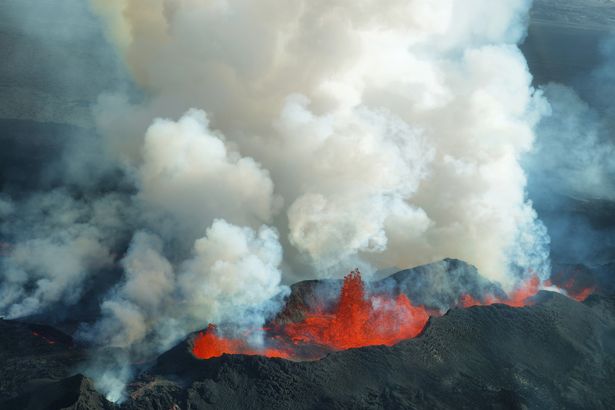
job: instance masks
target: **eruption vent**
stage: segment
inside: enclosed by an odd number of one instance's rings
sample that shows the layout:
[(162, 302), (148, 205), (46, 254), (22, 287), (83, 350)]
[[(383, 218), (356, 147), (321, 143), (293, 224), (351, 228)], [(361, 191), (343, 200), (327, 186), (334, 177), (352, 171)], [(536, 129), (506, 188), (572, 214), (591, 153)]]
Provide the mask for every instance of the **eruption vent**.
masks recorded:
[(394, 298), (385, 295), (367, 297), (362, 279), (359, 271), (354, 271), (344, 278), (344, 283), (337, 308), (332, 314), (318, 312), (308, 314), (303, 322), (288, 324), (285, 330), (294, 343), (307, 343), (324, 345), (334, 350), (338, 350), (373, 345), (392, 345), (402, 340), (414, 337), (419, 334), (430, 317), (424, 307), (414, 307), (406, 295), (402, 294)]
[(231, 354), (260, 355), (270, 357), (290, 357), (287, 353), (281, 350), (271, 349), (256, 349), (249, 346), (244, 340), (234, 339), (228, 339), (218, 336), (216, 325), (210, 324), (206, 331), (200, 333), (194, 340), (193, 354), (200, 359), (207, 359), (220, 356), (226, 353)]
[(225, 353), (233, 354), (262, 355), (270, 357), (280, 357), (298, 359), (304, 359), (303, 352), (311, 346), (317, 346), (326, 351), (334, 351), (373, 345), (393, 345), (405, 339), (413, 338), (421, 332), (430, 316), (423, 306), (414, 306), (405, 294), (401, 294), (395, 297), (388, 295), (367, 295), (360, 272), (356, 270), (345, 276), (338, 302), (332, 312), (327, 312), (324, 306), (307, 313), (302, 321), (266, 329), (268, 338), (265, 344), (277, 347), (256, 349), (239, 339), (228, 339), (218, 336), (215, 325), (209, 325), (207, 330), (199, 334), (194, 340), (193, 353), (196, 357), (204, 359), (219, 356)]
[[(406, 294), (397, 290), (369, 293), (358, 269), (343, 277), (344, 281), (333, 308), (327, 308), (325, 301), (313, 308), (305, 308), (302, 320), (281, 324), (272, 324), (262, 329), (265, 335), (264, 343), (260, 347), (252, 346), (247, 340), (252, 340), (250, 332), (244, 332), (241, 338), (225, 338), (219, 334), (217, 326), (210, 324), (207, 329), (196, 336), (193, 341), (193, 355), (201, 359), (207, 359), (227, 354), (257, 355), (298, 360), (311, 360), (319, 358), (329, 352), (376, 345), (384, 345), (391, 346), (403, 340), (414, 338), (421, 333), (431, 315), (441, 316), (441, 311), (431, 306), (415, 306)], [(551, 284), (550, 281), (542, 282), (537, 276), (533, 276), (506, 295), (496, 296), (489, 293), (479, 295), (461, 294), (456, 305), (463, 308), (496, 304), (503, 304), (513, 307), (521, 307), (533, 304), (533, 298), (542, 289), (555, 290), (581, 302), (592, 292), (591, 288), (573, 292)]]

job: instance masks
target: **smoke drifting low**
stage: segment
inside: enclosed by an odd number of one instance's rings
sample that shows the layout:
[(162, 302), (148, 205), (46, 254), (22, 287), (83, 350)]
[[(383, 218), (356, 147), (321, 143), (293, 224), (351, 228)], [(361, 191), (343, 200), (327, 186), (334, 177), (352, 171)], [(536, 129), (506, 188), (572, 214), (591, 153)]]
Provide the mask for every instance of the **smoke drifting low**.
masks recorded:
[[(123, 276), (101, 296), (99, 317), (80, 328), (80, 337), (127, 352), (136, 359), (164, 350), (186, 334), (217, 321), (258, 328), (277, 307), (290, 281), (315, 277), (340, 277), (357, 265), (367, 274), (392, 266), (412, 266), (448, 257), (462, 259), (476, 265), (484, 276), (508, 289), (532, 275), (549, 276), (548, 236), (526, 196), (526, 177), (519, 160), (534, 146), (534, 127), (549, 107), (541, 93), (533, 89), (526, 63), (516, 44), (523, 38), (530, 1), (453, 0), (345, 1), (322, 2), (306, 1), (93, 0), (92, 5), (102, 17), (143, 96), (111, 91), (101, 97), (95, 111), (99, 139), (94, 147), (96, 166), (89, 167), (93, 150), (68, 149), (63, 165), (70, 188), (1, 200), (2, 233), (10, 245), (3, 260), (0, 313), (12, 318), (78, 303), (88, 286), (110, 266), (120, 267)], [(113, 174), (117, 188), (94, 193), (87, 187), (109, 179)], [(117, 383), (104, 383), (112, 397), (118, 398)], [(89, 182), (78, 174), (88, 168)], [(124, 368), (116, 377), (129, 377)]]

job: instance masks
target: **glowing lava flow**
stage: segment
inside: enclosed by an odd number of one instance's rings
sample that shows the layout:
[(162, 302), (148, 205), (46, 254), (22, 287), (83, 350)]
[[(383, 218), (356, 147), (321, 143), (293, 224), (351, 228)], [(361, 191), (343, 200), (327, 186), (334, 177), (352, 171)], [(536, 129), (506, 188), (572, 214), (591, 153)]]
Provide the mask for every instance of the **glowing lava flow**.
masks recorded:
[(505, 304), (514, 307), (524, 307), (532, 303), (528, 300), (537, 294), (541, 288), (541, 281), (537, 276), (533, 276), (510, 293), (507, 298), (500, 298), (490, 295), (485, 296), (483, 300), (479, 300), (468, 294), (465, 294), (460, 297), (459, 305), (463, 307), (479, 306), (488, 305), (496, 303)]
[[(416, 337), (423, 329), (429, 318), (429, 312), (424, 306), (414, 306), (404, 293), (394, 296), (384, 294), (378, 295), (367, 295), (359, 271), (354, 271), (345, 277), (339, 298), (332, 311), (320, 308), (304, 313), (304, 320), (265, 329), (265, 345), (270, 347), (257, 348), (242, 339), (224, 338), (218, 335), (216, 325), (209, 325), (206, 331), (200, 333), (193, 339), (193, 353), (197, 358), (207, 359), (227, 353), (295, 359), (315, 358), (310, 354), (306, 354), (305, 348), (316, 347), (326, 352), (373, 345), (393, 345), (403, 340)], [(478, 299), (469, 294), (462, 295), (459, 300), (459, 306), (467, 307), (500, 303), (515, 307), (522, 307), (532, 303), (530, 298), (538, 293), (543, 284), (536, 275), (521, 284), (506, 297), (482, 296)], [(574, 293), (568, 290), (569, 295), (578, 300), (584, 300), (594, 289), (588, 288)], [(572, 281), (568, 288), (574, 288)]]
[(270, 357), (288, 358), (289, 354), (281, 350), (273, 349), (256, 349), (249, 346), (247, 342), (237, 339), (228, 339), (217, 336), (216, 325), (210, 324), (206, 331), (200, 333), (195, 338), (193, 342), (193, 347), (192, 351), (194, 356), (201, 359), (207, 359), (220, 356), (226, 353), (232, 354), (255, 355), (260, 355)]
[(568, 295), (574, 299), (580, 302), (581, 302), (588, 298), (595, 291), (595, 287), (588, 287), (590, 288), (585, 288), (579, 291), (577, 291), (567, 290)]
[(574, 279), (571, 279), (562, 285), (554, 285), (549, 279), (543, 284), (537, 276), (533, 276), (510, 293), (507, 298), (503, 299), (488, 295), (481, 301), (466, 293), (460, 297), (459, 306), (466, 307), (485, 305), (497, 303), (505, 304), (514, 307), (522, 307), (531, 304), (530, 298), (536, 295), (544, 285), (546, 287), (553, 287), (557, 288), (571, 298), (581, 302), (585, 300), (590, 295), (595, 291), (595, 287), (579, 288), (575, 285)]
[(402, 340), (415, 337), (421, 332), (427, 322), (429, 315), (424, 307), (414, 307), (404, 293), (394, 298), (379, 296), (366, 297), (363, 283), (359, 272), (356, 271), (345, 277), (338, 306), (332, 314), (307, 314), (305, 319), (301, 322), (288, 324), (285, 328), (286, 333), (295, 344), (314, 344), (323, 345), (333, 350), (338, 350), (373, 345), (392, 345)]
[(578, 284), (573, 276), (564, 282), (556, 285), (551, 280), (547, 281), (546, 286), (554, 286), (564, 291), (569, 297), (581, 302), (583, 301), (593, 293), (597, 290), (595, 286), (583, 287)]
[(193, 342), (193, 353), (197, 358), (206, 359), (219, 356), (225, 353), (234, 354), (261, 355), (270, 357), (297, 358), (301, 355), (294, 352), (306, 346), (319, 346), (331, 351), (374, 345), (392, 345), (400, 341), (418, 336), (429, 319), (428, 311), (422, 306), (414, 306), (404, 294), (394, 297), (382, 295), (366, 297), (364, 285), (359, 271), (355, 271), (345, 277), (339, 300), (333, 312), (307, 312), (303, 321), (280, 326), (275, 329), (277, 335), (267, 341), (270, 345), (283, 346), (283, 349), (255, 349), (242, 340), (234, 339), (226, 339), (218, 336), (214, 325), (209, 325), (208, 329), (196, 336)]

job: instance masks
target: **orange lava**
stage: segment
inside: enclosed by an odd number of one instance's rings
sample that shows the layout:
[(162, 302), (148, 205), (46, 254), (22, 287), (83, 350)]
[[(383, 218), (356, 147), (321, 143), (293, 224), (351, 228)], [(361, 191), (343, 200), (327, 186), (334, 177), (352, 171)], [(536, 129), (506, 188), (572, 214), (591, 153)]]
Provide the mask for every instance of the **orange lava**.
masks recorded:
[(588, 298), (593, 292), (594, 294), (595, 288), (593, 287), (589, 287), (575, 293), (568, 292), (568, 295), (578, 301), (581, 302)]
[(485, 297), (483, 301), (476, 299), (468, 294), (461, 295), (458, 305), (462, 307), (466, 307), (488, 305), (495, 303), (506, 304), (513, 307), (523, 307), (532, 303), (528, 300), (537, 294), (543, 284), (545, 287), (555, 286), (564, 291), (569, 297), (578, 301), (583, 301), (595, 291), (595, 287), (580, 288), (576, 285), (573, 277), (563, 284), (559, 285), (554, 285), (550, 279), (542, 283), (537, 276), (532, 276), (530, 279), (523, 283), (516, 289), (510, 293), (506, 299), (497, 298), (489, 295)]
[(460, 297), (459, 305), (465, 308), (475, 306), (479, 306), (483, 304), (480, 300), (476, 299), (470, 295), (469, 294), (465, 294)]
[(513, 307), (520, 307), (528, 305), (528, 299), (537, 294), (540, 289), (541, 282), (538, 276), (532, 276), (529, 280), (524, 283), (510, 294), (508, 299), (503, 301), (499, 301), (498, 303), (503, 303)]
[(460, 297), (459, 306), (466, 307), (490, 305), (496, 303), (505, 304), (514, 307), (520, 307), (528, 305), (532, 303), (528, 300), (537, 294), (540, 289), (541, 285), (540, 279), (536, 276), (532, 276), (530, 279), (523, 283), (516, 289), (511, 292), (508, 297), (503, 299), (490, 295), (485, 296), (483, 301), (476, 299), (469, 294), (465, 294)]
[(413, 306), (407, 296), (402, 294), (394, 298), (383, 296), (366, 297), (364, 286), (359, 272), (355, 271), (345, 277), (338, 305), (333, 313), (308, 313), (302, 322), (286, 324), (285, 332), (291, 339), (294, 344), (315, 344), (325, 346), (332, 350), (339, 350), (374, 345), (392, 345), (402, 340), (415, 337), (421, 332), (427, 322), (429, 315), (424, 307)]
[(559, 286), (560, 288), (565, 290), (568, 296), (576, 300), (581, 302), (591, 295), (596, 290), (595, 286), (592, 286), (584, 288), (579, 288), (574, 278), (571, 278), (564, 283), (564, 284)]
[(268, 333), (273, 329), (263, 329), (270, 337), (266, 337), (265, 344), (282, 348), (255, 348), (242, 339), (229, 339), (218, 336), (216, 326), (210, 324), (206, 331), (200, 333), (194, 338), (192, 351), (195, 357), (202, 359), (208, 359), (226, 354), (263, 355), (263, 356), (296, 359), (308, 358), (300, 353), (302, 347), (317, 346), (328, 351), (333, 351), (373, 345), (393, 345), (400, 341), (418, 336), (429, 319), (429, 312), (422, 306), (414, 306), (404, 293), (394, 297), (382, 295), (367, 297), (361, 275), (357, 270), (345, 277), (339, 300), (333, 312), (324, 312), (323, 308), (315, 312), (307, 312), (304, 321), (274, 327), (275, 336)]
[[(403, 340), (416, 337), (424, 328), (431, 313), (423, 306), (414, 306), (404, 293), (396, 296), (384, 295), (367, 295), (364, 284), (359, 271), (354, 271), (345, 277), (338, 301), (332, 311), (319, 308), (306, 312), (303, 321), (262, 329), (265, 333), (265, 347), (260, 348), (252, 346), (244, 339), (223, 338), (219, 336), (215, 325), (210, 324), (207, 329), (196, 336), (193, 341), (193, 353), (196, 358), (207, 359), (227, 354), (259, 355), (270, 357), (294, 359), (315, 358), (305, 353), (305, 348), (316, 347), (325, 351), (335, 351), (374, 345), (393, 345)], [(543, 285), (536, 275), (522, 283), (505, 298), (499, 298), (492, 295), (483, 295), (477, 298), (469, 294), (461, 295), (457, 306), (467, 307), (500, 303), (515, 307), (521, 307), (531, 304), (530, 298), (537, 294)], [(593, 292), (594, 288), (576, 288), (573, 279), (563, 285), (569, 297), (581, 301), (585, 299)], [(551, 287), (550, 280), (543, 284)]]
[(192, 352), (195, 357), (202, 359), (207, 359), (220, 356), (224, 354), (263, 355), (261, 356), (272, 357), (286, 358), (290, 355), (283, 351), (275, 349), (256, 349), (248, 345), (244, 340), (236, 339), (228, 339), (217, 336), (216, 325), (210, 324), (206, 331), (199, 333), (193, 341), (193, 347)]

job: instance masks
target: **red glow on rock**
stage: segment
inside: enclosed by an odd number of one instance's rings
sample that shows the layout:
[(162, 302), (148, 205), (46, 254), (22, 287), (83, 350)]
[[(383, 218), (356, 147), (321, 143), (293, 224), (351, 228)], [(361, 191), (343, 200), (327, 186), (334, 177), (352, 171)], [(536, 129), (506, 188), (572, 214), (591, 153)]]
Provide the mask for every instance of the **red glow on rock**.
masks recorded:
[(592, 294), (594, 293), (595, 289), (594, 287), (589, 287), (591, 288), (586, 288), (574, 293), (569, 292), (569, 296), (580, 302), (584, 301), (586, 299)]
[(540, 289), (541, 282), (538, 276), (532, 276), (530, 279), (523, 283), (509, 295), (509, 297), (507, 300), (499, 301), (499, 303), (503, 303), (513, 307), (521, 307), (530, 304), (528, 300), (529, 299), (537, 294)]
[(32, 335), (40, 338), (44, 340), (47, 344), (52, 345), (56, 344), (56, 341), (35, 331), (31, 331)]
[(320, 313), (307, 314), (303, 321), (286, 325), (285, 330), (288, 335), (295, 344), (315, 344), (325, 346), (332, 350), (339, 350), (374, 345), (393, 345), (402, 340), (415, 337), (421, 332), (427, 322), (429, 315), (424, 307), (413, 306), (407, 296), (402, 294), (394, 298), (387, 296), (378, 296), (366, 297), (364, 286), (359, 272), (355, 271), (345, 277), (338, 305), (333, 313), (328, 314)]
[(522, 307), (531, 304), (530, 298), (536, 295), (539, 291), (541, 287), (541, 280), (535, 275), (528, 280), (522, 283), (505, 298), (499, 298), (492, 295), (487, 295), (483, 297), (483, 300), (476, 299), (471, 295), (465, 294), (460, 297), (458, 305), (465, 308), (473, 306), (481, 306), (490, 305), (496, 303), (505, 304), (514, 307)]
[(541, 288), (546, 287), (546, 288), (553, 287), (558, 288), (571, 298), (581, 302), (585, 300), (589, 296), (597, 289), (593, 286), (587, 287), (581, 287), (576, 283), (574, 278), (571, 278), (565, 282), (556, 285), (550, 279), (543, 282), (536, 276), (532, 276), (530, 279), (520, 285), (514, 290), (504, 299), (495, 297), (488, 295), (484, 297), (482, 301), (473, 297), (472, 295), (466, 294), (462, 295), (459, 300), (458, 306), (465, 307), (488, 305), (495, 303), (506, 304), (513, 307), (521, 307), (531, 304), (530, 299), (538, 293)]
[(224, 354), (262, 355), (268, 357), (275, 357), (284, 358), (289, 357), (288, 353), (275, 349), (256, 349), (249, 346), (247, 342), (237, 339), (229, 339), (223, 338), (217, 335), (216, 325), (210, 324), (206, 331), (199, 333), (193, 341), (193, 347), (192, 352), (194, 356), (200, 359), (207, 359), (220, 356)]
[(483, 304), (480, 300), (476, 299), (469, 294), (465, 294), (460, 297), (459, 307), (460, 306), (465, 308), (475, 306), (479, 306)]
[(575, 278), (571, 278), (558, 287), (562, 288), (561, 289), (565, 290), (568, 296), (580, 302), (584, 301), (588, 297), (596, 290), (595, 286), (581, 287), (576, 283)]

